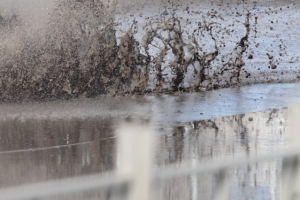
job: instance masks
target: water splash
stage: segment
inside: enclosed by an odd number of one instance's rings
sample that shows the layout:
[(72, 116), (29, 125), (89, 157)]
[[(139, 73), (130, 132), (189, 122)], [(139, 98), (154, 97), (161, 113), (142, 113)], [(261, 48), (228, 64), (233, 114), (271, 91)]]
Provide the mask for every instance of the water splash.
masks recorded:
[[(44, 24), (38, 24), (37, 28), (26, 24), (24, 20), (16, 14), (5, 16), (0, 14), (0, 30), (1, 34), (0, 55), (0, 100), (5, 101), (12, 101), (37, 99), (68, 99), (82, 96), (91, 97), (102, 95), (116, 95), (154, 93), (186, 91), (200, 91), (248, 84), (268, 82), (287, 82), (298, 80), (298, 66), (293, 67), (298, 58), (292, 58), (293, 63), (289, 63), (290, 69), (286, 69), (287, 61), (293, 54), (295, 49), (286, 53), (289, 47), (285, 46), (287, 39), (284, 31), (293, 29), (286, 25), (285, 30), (279, 30), (281, 25), (272, 21), (278, 12), (282, 14), (290, 21), (293, 17), (288, 18), (289, 10), (297, 7), (291, 2), (282, 3), (291, 7), (278, 6), (272, 7), (255, 2), (241, 1), (237, 3), (185, 3), (151, 4), (139, 3), (140, 8), (136, 10), (132, 9), (125, 13), (120, 13), (122, 6), (116, 2), (104, 2), (100, 0), (59, 0), (54, 6)], [(270, 32), (269, 36), (264, 26), (267, 19), (271, 21)], [(274, 43), (274, 33), (277, 39)], [(297, 20), (292, 22), (297, 25)]]

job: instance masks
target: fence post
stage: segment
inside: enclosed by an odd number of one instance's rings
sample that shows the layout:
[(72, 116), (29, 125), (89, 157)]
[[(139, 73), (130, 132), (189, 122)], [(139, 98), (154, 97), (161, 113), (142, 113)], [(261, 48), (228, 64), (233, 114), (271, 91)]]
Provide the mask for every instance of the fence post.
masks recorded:
[[(298, 155), (292, 158), (283, 159), (283, 163), (282, 192), (282, 198), (280, 199), (300, 199), (300, 156)], [(300, 125), (299, 121), (300, 117), (300, 109), (299, 105), (294, 103), (290, 107), (289, 105), (288, 112), (289, 116), (288, 117), (288, 124), (289, 124), (288, 128), (290, 140), (290, 146), (295, 149), (300, 149)], [(299, 153), (300, 155), (300, 150)]]
[(141, 120), (133, 120), (131, 119), (126, 122), (121, 123), (117, 132), (118, 136), (118, 151), (117, 153), (119, 157), (118, 164), (118, 171), (126, 175), (129, 175), (131, 181), (128, 188), (128, 200), (151, 200), (151, 185), (152, 181), (151, 174), (151, 169), (154, 140), (155, 137), (151, 127)]

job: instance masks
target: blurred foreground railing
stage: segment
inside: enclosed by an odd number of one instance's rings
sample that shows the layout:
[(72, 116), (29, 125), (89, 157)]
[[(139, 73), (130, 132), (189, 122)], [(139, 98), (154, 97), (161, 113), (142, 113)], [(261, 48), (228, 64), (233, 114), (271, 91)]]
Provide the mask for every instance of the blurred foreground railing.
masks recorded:
[(0, 200), (38, 200), (65, 194), (74, 194), (87, 191), (103, 189), (109, 191), (117, 187), (125, 188), (127, 200), (145, 200), (156, 199), (155, 183), (185, 176), (194, 176), (211, 172), (218, 173), (218, 179), (214, 199), (228, 199), (228, 190), (229, 181), (225, 173), (234, 168), (274, 160), (282, 160), (283, 165), (282, 172), (282, 190), (280, 199), (299, 199), (300, 189), (300, 138), (296, 131), (300, 129), (300, 123), (296, 120), (300, 118), (299, 109), (293, 106), (290, 112), (290, 131), (292, 138), (291, 147), (289, 150), (277, 152), (269, 154), (249, 157), (238, 157), (226, 159), (226, 162), (210, 162), (202, 163), (193, 161), (180, 164), (172, 165), (162, 168), (155, 168), (151, 165), (153, 157), (153, 150), (155, 143), (155, 135), (146, 123), (133, 121), (121, 124), (117, 132), (119, 133), (118, 140), (118, 151), (117, 170), (106, 173), (78, 177), (52, 181), (48, 181), (44, 183), (31, 184), (4, 189), (0, 190)]

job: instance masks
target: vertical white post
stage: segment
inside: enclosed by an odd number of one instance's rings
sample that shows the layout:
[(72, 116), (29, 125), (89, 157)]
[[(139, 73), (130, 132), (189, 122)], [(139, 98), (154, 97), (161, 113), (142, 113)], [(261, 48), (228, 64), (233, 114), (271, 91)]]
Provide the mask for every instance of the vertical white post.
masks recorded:
[[(282, 186), (282, 199), (298, 199), (300, 195), (300, 155), (298, 155), (294, 158), (289, 159), (289, 163), (288, 161), (285, 166), (286, 170), (283, 174), (284, 176), (282, 177), (283, 181)], [(290, 139), (290, 146), (294, 149), (300, 149), (300, 125), (299, 121), (300, 117), (300, 109), (299, 105), (295, 104), (289, 106), (288, 113), (289, 114), (288, 119), (288, 127)]]
[[(191, 174), (190, 177), (191, 196), (191, 200), (195, 200), (199, 199), (198, 196), (198, 174)], [(193, 149), (191, 149), (192, 153), (191, 151), (192, 161), (192, 166), (195, 167), (196, 167), (197, 161), (196, 157), (195, 152), (198, 148), (196, 147), (198, 147), (197, 143), (194, 147), (194, 144), (191, 144), (191, 145)], [(195, 150), (194, 148), (195, 146)]]
[(142, 125), (142, 122), (135, 121), (128, 123), (123, 122), (118, 130), (118, 152), (119, 160), (118, 167), (119, 172), (130, 176), (131, 181), (129, 185), (128, 196), (128, 200), (151, 200), (150, 194), (151, 184), (151, 167), (153, 150), (154, 142), (154, 134), (151, 128), (146, 125)]
[(217, 186), (216, 188), (215, 195), (213, 199), (216, 200), (226, 200), (228, 199), (229, 191), (229, 182), (226, 175), (227, 171), (226, 170), (222, 170), (218, 172)]

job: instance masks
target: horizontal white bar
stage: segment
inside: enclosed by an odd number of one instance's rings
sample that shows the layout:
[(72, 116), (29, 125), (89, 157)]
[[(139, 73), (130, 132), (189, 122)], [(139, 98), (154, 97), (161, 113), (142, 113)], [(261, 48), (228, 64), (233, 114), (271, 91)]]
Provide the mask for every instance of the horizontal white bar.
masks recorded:
[(296, 156), (300, 156), (300, 149), (299, 148), (295, 149), (291, 149), (287, 151), (282, 152), (278, 152), (270, 154), (254, 156), (250, 157), (242, 156), (244, 157), (227, 158), (222, 162), (219, 161), (203, 163), (197, 162), (196, 164), (191, 162), (186, 162), (179, 165), (175, 165), (171, 166), (170, 165), (162, 170), (159, 170), (153, 174), (155, 174), (158, 180), (162, 180), (185, 176), (193, 174), (197, 174), (211, 172), (224, 170), (228, 170), (235, 167), (238, 167), (259, 162), (264, 162), (272, 160), (287, 158)]
[(115, 186), (125, 184), (129, 181), (126, 177), (119, 174), (113, 173), (104, 173), (106, 174), (91, 175), (72, 178), (60, 180), (49, 181), (42, 183), (31, 184), (3, 189), (0, 192), (0, 200), (24, 200), (41, 199), (58, 195), (67, 194), (86, 191), (96, 189), (101, 189), (99, 188), (105, 189), (111, 186)]
[[(24, 200), (41, 199), (57, 195), (79, 192), (96, 189), (105, 189), (109, 187), (125, 184), (130, 181), (129, 175), (126, 177), (116, 173), (117, 172), (111, 172), (109, 173), (103, 173), (99, 174), (66, 179), (61, 180), (49, 181), (42, 183), (31, 184), (4, 189), (0, 190), (0, 196), (1, 200)], [(195, 163), (188, 162), (178, 165), (169, 165), (168, 167), (155, 170), (154, 176), (153, 178), (157, 180), (165, 180), (195, 174), (224, 170), (228, 170), (232, 168), (258, 162), (262, 162), (296, 156), (300, 156), (300, 149), (297, 148), (292, 150), (264, 155), (250, 157), (230, 158), (223, 162), (197, 163), (195, 166)]]

